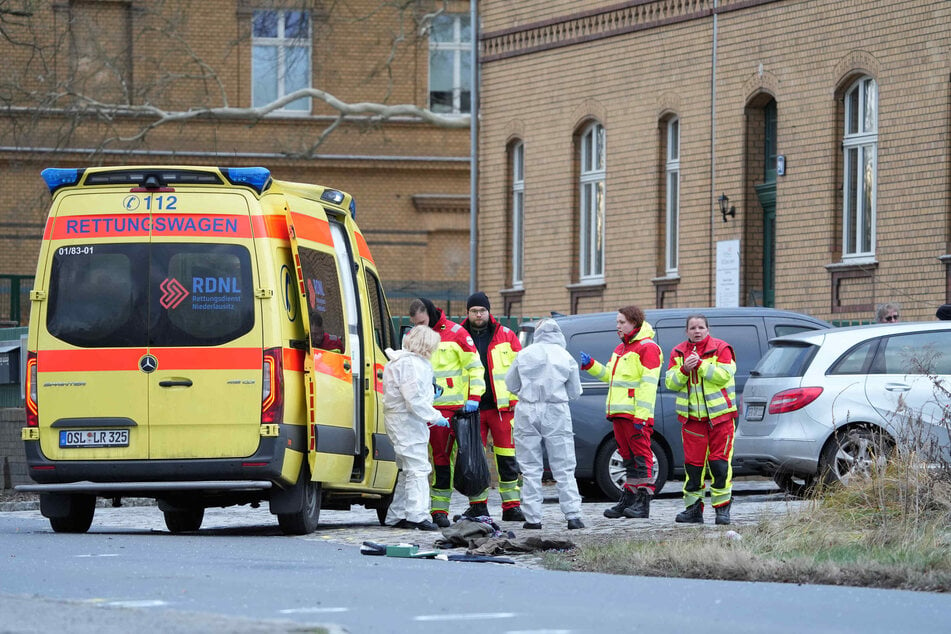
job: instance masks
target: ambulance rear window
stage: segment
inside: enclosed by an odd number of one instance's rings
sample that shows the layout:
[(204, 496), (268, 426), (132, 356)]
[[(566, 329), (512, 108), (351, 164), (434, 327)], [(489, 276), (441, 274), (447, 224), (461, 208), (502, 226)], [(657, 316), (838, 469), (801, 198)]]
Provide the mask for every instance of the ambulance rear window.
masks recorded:
[(128, 244), (98, 244), (59, 247), (54, 254), (51, 270), (47, 325), (50, 334), (68, 343), (83, 347), (121, 347), (144, 346), (147, 341), (147, 246)]
[(82, 347), (213, 346), (226, 343), (250, 331), (254, 324), (253, 286), (250, 253), (244, 246), (231, 244), (173, 243), (158, 244), (125, 243), (64, 246), (58, 248), (54, 254), (51, 270), (47, 327), (50, 334), (70, 344)]
[(150, 309), (150, 346), (212, 346), (228, 342), (250, 331), (254, 322), (253, 285), (249, 252), (244, 246), (229, 244), (166, 243), (152, 245), (152, 270), (151, 274), (153, 298)]

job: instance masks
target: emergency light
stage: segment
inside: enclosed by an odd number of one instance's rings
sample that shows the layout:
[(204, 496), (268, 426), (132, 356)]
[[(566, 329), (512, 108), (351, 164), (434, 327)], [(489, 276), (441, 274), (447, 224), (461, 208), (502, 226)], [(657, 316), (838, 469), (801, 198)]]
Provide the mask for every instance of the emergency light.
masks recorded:
[(47, 168), (41, 171), (41, 175), (48, 187), (51, 194), (61, 187), (75, 185), (79, 180), (82, 174), (82, 170), (73, 168)]
[(270, 172), (267, 168), (259, 167), (247, 167), (243, 168), (227, 168), (222, 170), (230, 182), (236, 185), (246, 185), (250, 187), (260, 194), (269, 186), (271, 178)]

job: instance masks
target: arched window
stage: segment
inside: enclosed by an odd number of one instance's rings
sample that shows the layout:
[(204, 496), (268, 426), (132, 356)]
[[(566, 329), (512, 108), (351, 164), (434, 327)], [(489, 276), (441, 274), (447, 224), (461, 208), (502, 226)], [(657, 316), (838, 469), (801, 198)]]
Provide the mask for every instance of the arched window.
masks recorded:
[(665, 202), (665, 273), (669, 276), (676, 275), (678, 271), (679, 250), (680, 164), (680, 123), (678, 118), (674, 117), (666, 121)]
[(524, 143), (516, 142), (511, 147), (510, 153), (511, 211), (511, 262), (512, 288), (518, 289), (523, 287), (524, 244), (524, 192), (525, 188), (524, 173)]
[(600, 123), (592, 123), (584, 131), (580, 140), (580, 162), (579, 267), (580, 281), (591, 281), (603, 279), (604, 271), (605, 198), (605, 129)]
[(873, 257), (875, 250), (878, 118), (878, 94), (876, 81), (869, 77), (862, 77), (853, 84), (845, 94), (844, 105), (843, 148), (844, 162), (842, 259)]

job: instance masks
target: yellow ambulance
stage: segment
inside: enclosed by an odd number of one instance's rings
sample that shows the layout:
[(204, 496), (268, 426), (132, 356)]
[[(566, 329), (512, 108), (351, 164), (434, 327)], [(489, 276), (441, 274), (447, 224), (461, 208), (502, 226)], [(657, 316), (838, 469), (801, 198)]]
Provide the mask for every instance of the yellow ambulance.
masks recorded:
[(306, 534), (315, 530), (321, 509), (348, 509), (354, 504), (376, 509), (382, 524), (397, 476), (396, 457), (382, 421), (382, 375), (386, 347), (397, 347), (383, 289), (367, 244), (354, 219), (355, 203), (349, 194), (331, 188), (276, 180), (262, 167), (123, 166), (43, 170), (52, 198), (32, 292), (27, 365), (27, 423), (22, 432), (32, 484), (17, 489), (40, 493), (41, 511), (56, 532), (86, 532), (91, 525), (97, 498), (154, 497), (171, 532), (199, 530), (206, 508), (267, 502), (285, 534)]

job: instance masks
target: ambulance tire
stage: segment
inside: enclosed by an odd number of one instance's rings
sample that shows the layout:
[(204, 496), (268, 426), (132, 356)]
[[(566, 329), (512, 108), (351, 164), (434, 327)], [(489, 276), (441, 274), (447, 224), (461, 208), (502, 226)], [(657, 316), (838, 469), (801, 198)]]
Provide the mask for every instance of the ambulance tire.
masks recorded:
[(198, 508), (191, 508), (168, 510), (163, 511), (166, 525), (169, 531), (173, 533), (194, 532), (199, 530), (202, 523), (205, 509), (200, 507)]
[(66, 514), (48, 518), (53, 531), (59, 533), (86, 533), (90, 527), (95, 513), (96, 495), (71, 494), (63, 497), (66, 505)]
[(297, 512), (278, 514), (278, 522), (283, 533), (287, 535), (306, 535), (315, 531), (318, 525), (322, 501), (322, 489), (320, 483), (311, 481), (309, 471), (305, 468), (302, 473), (302, 477), (294, 487), (302, 487), (302, 506)]
[(391, 503), (393, 499), (393, 494), (382, 495), (376, 510), (378, 520), (381, 526), (385, 526), (385, 520)]

